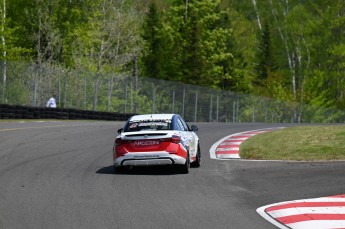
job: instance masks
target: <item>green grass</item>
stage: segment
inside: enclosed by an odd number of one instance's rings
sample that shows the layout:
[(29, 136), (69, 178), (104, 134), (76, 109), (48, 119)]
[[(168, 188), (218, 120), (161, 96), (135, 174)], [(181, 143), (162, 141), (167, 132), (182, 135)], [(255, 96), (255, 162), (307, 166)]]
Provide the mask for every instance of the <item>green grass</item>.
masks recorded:
[(293, 127), (256, 135), (243, 142), (240, 146), (240, 157), (248, 159), (269, 160), (288, 160), (307, 161), (330, 160), (345, 160), (345, 126), (304, 126), (302, 127)]

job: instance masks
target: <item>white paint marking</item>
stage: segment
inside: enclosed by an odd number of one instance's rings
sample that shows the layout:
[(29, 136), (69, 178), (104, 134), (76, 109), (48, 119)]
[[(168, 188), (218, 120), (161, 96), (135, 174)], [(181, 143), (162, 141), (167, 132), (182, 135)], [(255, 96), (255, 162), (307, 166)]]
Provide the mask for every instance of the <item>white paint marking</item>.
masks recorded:
[(260, 215), (269, 222), (274, 225), (281, 229), (289, 229), (289, 228), (282, 224), (281, 224), (278, 222), (273, 218), (268, 215), (265, 211), (265, 209), (269, 206), (265, 206), (261, 207), (256, 210), (259, 215)]
[(234, 145), (239, 145), (244, 141), (232, 142), (228, 142), (226, 141), (222, 143), (218, 146)]
[(345, 207), (338, 207), (330, 206), (332, 207), (326, 206), (328, 207), (323, 207), (319, 206), (321, 207), (301, 207), (284, 209), (272, 211), (269, 211), (268, 214), (273, 217), (276, 218), (288, 216), (304, 214), (345, 214)]
[(230, 148), (217, 148), (216, 151), (217, 152), (227, 151), (232, 150), (237, 150), (238, 152), (239, 148), (237, 147), (234, 147)]
[(218, 159), (240, 159), (240, 156), (237, 154), (220, 154), (219, 156), (218, 154)]
[(290, 224), (286, 224), (292, 229), (328, 229), (345, 228), (345, 220), (314, 220), (310, 221), (304, 221)]

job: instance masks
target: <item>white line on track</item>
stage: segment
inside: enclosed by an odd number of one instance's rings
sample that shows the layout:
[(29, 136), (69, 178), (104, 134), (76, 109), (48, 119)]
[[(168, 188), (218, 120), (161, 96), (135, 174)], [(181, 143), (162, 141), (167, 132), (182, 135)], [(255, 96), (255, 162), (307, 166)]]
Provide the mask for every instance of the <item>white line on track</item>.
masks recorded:
[[(11, 131), (25, 130), (36, 129), (51, 128), (68, 127), (72, 127), (85, 126), (81, 124), (72, 125), (70, 124), (65, 124), (63, 125), (49, 125), (43, 126), (27, 127), (10, 128), (2, 129), (0, 129), (0, 132)], [(96, 123), (94, 124), (88, 124), (88, 126), (98, 125), (100, 124)], [(48, 122), (51, 123), (63, 123), (61, 122)]]
[(0, 129), (0, 132), (9, 131), (23, 130), (34, 129), (50, 128), (64, 127), (71, 126), (69, 125), (60, 125), (56, 126), (44, 126), (34, 127), (30, 127), (14, 128)]

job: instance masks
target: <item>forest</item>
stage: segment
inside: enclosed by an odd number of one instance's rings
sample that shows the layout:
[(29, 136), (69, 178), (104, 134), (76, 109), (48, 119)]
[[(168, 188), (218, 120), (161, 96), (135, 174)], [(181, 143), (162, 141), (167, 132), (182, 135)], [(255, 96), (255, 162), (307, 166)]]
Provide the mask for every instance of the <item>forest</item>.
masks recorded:
[[(134, 89), (138, 89), (138, 79), (146, 78), (176, 82), (236, 93), (253, 95), (288, 102), (338, 110), (345, 110), (345, 0), (137, 0), (1, 0), (0, 17), (1, 99), (2, 103), (24, 103), (29, 94), (25, 90), (35, 91), (32, 105), (39, 106), (38, 85), (47, 84), (43, 94), (58, 94), (63, 104), (63, 90), (66, 101), (67, 84), (78, 84), (71, 78), (76, 77), (84, 79), (80, 94), (92, 93), (92, 103), (83, 105), (87, 108), (96, 110), (108, 103), (108, 111), (112, 92), (116, 90), (115, 82), (124, 76), (133, 78)], [(109, 102), (103, 102), (98, 90), (102, 81), (110, 82), (107, 86), (108, 95), (103, 96)], [(296, 109), (293, 113), (293, 118), (296, 122), (303, 113)], [(41, 69), (59, 69), (60, 74), (51, 73), (57, 71)], [(73, 93), (79, 93), (75, 88)]]

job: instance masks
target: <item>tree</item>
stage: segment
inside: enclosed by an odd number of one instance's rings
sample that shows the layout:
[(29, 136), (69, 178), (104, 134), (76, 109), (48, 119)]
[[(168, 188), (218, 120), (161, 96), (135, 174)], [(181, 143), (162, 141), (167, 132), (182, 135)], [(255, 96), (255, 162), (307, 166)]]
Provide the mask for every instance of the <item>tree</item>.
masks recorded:
[(156, 2), (152, 1), (149, 6), (149, 10), (145, 18), (145, 22), (143, 26), (143, 38), (146, 42), (146, 49), (147, 54), (143, 59), (144, 71), (144, 75), (154, 78), (165, 78), (161, 74), (159, 69), (160, 63), (159, 65), (161, 54), (162, 49), (161, 42), (161, 38), (159, 32), (161, 28), (160, 21), (160, 17), (158, 13), (157, 8)]
[(85, 23), (83, 27), (79, 27), (76, 31), (77, 37), (74, 44), (74, 56), (76, 60), (76, 65), (90, 70), (94, 73), (94, 93), (92, 110), (96, 110), (98, 102), (98, 88), (101, 77), (106, 73), (112, 71), (120, 65), (123, 66), (132, 61), (134, 57), (140, 53), (141, 48), (139, 28), (141, 24), (139, 19), (140, 15), (135, 12), (133, 7), (124, 0), (112, 0), (114, 1), (99, 0), (99, 2), (94, 2), (90, 9), (88, 23)]
[[(223, 76), (223, 70), (224, 60), (231, 60), (232, 56), (226, 46), (226, 41), (231, 35), (231, 30), (227, 27), (220, 26), (221, 19), (223, 12), (220, 11), (220, 1), (203, 0), (183, 1), (185, 2), (176, 1), (167, 14), (166, 18), (164, 18), (162, 28), (159, 32), (160, 42), (164, 48), (165, 52), (160, 54), (159, 60), (162, 60), (157, 67), (166, 78), (187, 83), (212, 86), (216, 87)], [(229, 61), (226, 63), (232, 63)]]
[(231, 30), (231, 36), (226, 36), (226, 50), (232, 54), (232, 57), (228, 59), (221, 61), (224, 75), (217, 85), (220, 89), (244, 93), (248, 93), (252, 92), (252, 88), (253, 72), (255, 64), (255, 52), (256, 38), (254, 33), (256, 29), (255, 23), (247, 20), (245, 17), (235, 10), (230, 9), (222, 13), (221, 22), (220, 24), (222, 28), (227, 28)]
[[(311, 43), (310, 54), (311, 58), (310, 65), (310, 70), (308, 76), (304, 81), (305, 86), (310, 90), (306, 90), (311, 104), (315, 101), (311, 95), (319, 95), (323, 95), (325, 99), (321, 101), (326, 101), (323, 106), (329, 106), (333, 103), (333, 107), (343, 109), (344, 107), (344, 93), (345, 85), (343, 73), (344, 72), (345, 52), (345, 47), (344, 45), (345, 39), (343, 35), (345, 31), (345, 15), (344, 9), (345, 5), (344, 1), (336, 0), (337, 1), (316, 2), (311, 5), (311, 11), (314, 17), (314, 20), (310, 22), (307, 28), (309, 33), (309, 38), (308, 43)], [(319, 80), (316, 88), (311, 86), (315, 80)], [(318, 105), (323, 104), (318, 101)], [(326, 3), (328, 7), (324, 7)], [(323, 92), (327, 90), (327, 94)]]
[(15, 23), (14, 22), (13, 18), (11, 13), (16, 6), (11, 1), (9, 5), (7, 0), (2, 0), (0, 11), (1, 23), (0, 36), (1, 40), (0, 45), (1, 58), (2, 72), (2, 79), (1, 100), (3, 103), (6, 102), (6, 95), (7, 77), (8, 79), (7, 72), (7, 62), (15, 60), (27, 60), (27, 55), (30, 51), (25, 47), (21, 47), (18, 43), (21, 37), (19, 35), (18, 31), (20, 26)]
[(1, 20), (1, 41), (3, 51), (2, 54), (2, 95), (2, 101), (4, 104), (5, 100), (5, 90), (6, 86), (7, 70), (7, 65), (6, 67), (7, 59), (6, 40), (5, 36), (6, 18), (6, 0), (3, 0), (3, 6), (0, 11), (2, 15)]
[(258, 55), (257, 60), (258, 58), (257, 73), (257, 82), (256, 80), (257, 85), (261, 86), (265, 84), (265, 79), (266, 81), (272, 68), (271, 63), (272, 65), (271, 54), (271, 40), (270, 29), (269, 25), (266, 21), (262, 30), (259, 36), (260, 36), (258, 51)]

